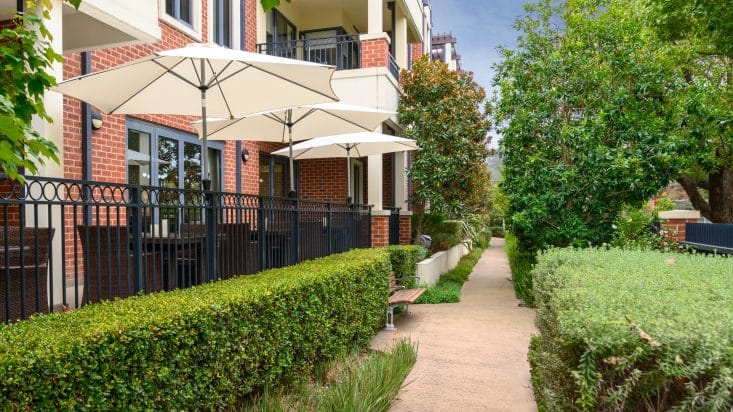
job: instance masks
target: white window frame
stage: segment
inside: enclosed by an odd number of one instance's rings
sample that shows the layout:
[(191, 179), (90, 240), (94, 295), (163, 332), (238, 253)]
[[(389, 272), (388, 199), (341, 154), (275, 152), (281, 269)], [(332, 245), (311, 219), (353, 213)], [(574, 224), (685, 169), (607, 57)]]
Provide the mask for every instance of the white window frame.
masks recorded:
[(177, 30), (187, 35), (196, 41), (201, 42), (203, 38), (202, 33), (202, 0), (192, 0), (192, 21), (190, 25), (170, 15), (166, 12), (166, 0), (159, 0), (159, 19), (168, 24)]

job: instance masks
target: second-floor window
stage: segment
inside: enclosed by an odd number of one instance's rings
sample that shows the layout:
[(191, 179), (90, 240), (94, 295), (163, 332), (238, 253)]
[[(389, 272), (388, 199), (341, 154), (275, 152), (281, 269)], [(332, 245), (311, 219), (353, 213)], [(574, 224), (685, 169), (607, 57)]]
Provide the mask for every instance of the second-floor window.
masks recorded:
[(166, 0), (166, 13), (171, 16), (180, 21), (190, 26), (193, 26), (193, 0)]
[(213, 30), (214, 42), (220, 45), (231, 48), (232, 44), (232, 0), (212, 0), (214, 3), (214, 9)]

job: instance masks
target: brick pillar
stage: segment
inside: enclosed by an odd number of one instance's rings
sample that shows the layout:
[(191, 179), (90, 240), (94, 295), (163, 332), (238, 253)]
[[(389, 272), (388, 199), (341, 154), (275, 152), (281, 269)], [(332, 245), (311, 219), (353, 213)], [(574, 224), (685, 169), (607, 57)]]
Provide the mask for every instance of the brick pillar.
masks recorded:
[(411, 223), (412, 217), (411, 211), (410, 213), (402, 214), (400, 215), (399, 224), (399, 243), (402, 245), (408, 245), (412, 243)]
[(388, 67), (388, 60), (389, 46), (386, 37), (380, 37), (361, 40), (361, 68), (378, 67)]
[(685, 240), (686, 230), (686, 223), (697, 223), (701, 221), (700, 211), (677, 210), (659, 212), (659, 217), (661, 221), (661, 229), (667, 232), (666, 237), (679, 242)]
[(411, 63), (413, 63), (423, 57), (423, 52), (422, 43), (418, 42), (415, 42), (410, 44), (411, 54), (410, 52)]
[(389, 245), (389, 211), (386, 211), (387, 214), (382, 213), (383, 211), (375, 211), (372, 215), (371, 227), (372, 247), (381, 247)]

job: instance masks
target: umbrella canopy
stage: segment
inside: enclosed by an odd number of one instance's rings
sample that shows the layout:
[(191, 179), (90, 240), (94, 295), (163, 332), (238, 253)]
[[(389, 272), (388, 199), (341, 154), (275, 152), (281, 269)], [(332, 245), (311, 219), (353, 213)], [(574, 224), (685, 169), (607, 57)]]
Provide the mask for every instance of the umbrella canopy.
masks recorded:
[(292, 159), (307, 159), (343, 157), (347, 158), (348, 197), (351, 193), (351, 172), (350, 161), (352, 157), (361, 157), (396, 152), (417, 150), (417, 146), (414, 140), (372, 132), (363, 132), (315, 138), (295, 145), (290, 149), (286, 148), (273, 152), (273, 154), (288, 156)]
[[(229, 120), (208, 120), (208, 138), (216, 140), (246, 140), (280, 142), (288, 142), (291, 148), (294, 141), (311, 139), (326, 134), (338, 134), (358, 132), (371, 132), (383, 122), (396, 114), (395, 112), (339, 103), (314, 104), (258, 113), (241, 118)], [(294, 172), (291, 156), (290, 165), (290, 191), (294, 189)], [(194, 127), (199, 131), (199, 135), (203, 136), (202, 121), (194, 122)]]
[[(319, 103), (339, 100), (331, 87), (330, 81), (335, 69), (329, 66), (208, 45), (195, 44), (182, 48), (158, 52), (146, 57), (106, 70), (71, 79), (57, 85), (53, 90), (74, 97), (91, 104), (106, 114), (159, 114), (202, 115), (202, 129), (206, 130), (206, 115), (223, 118), (242, 117), (249, 114), (289, 106)], [(206, 181), (205, 154), (202, 163), (202, 179)], [(206, 136), (204, 132), (203, 153), (207, 153)]]

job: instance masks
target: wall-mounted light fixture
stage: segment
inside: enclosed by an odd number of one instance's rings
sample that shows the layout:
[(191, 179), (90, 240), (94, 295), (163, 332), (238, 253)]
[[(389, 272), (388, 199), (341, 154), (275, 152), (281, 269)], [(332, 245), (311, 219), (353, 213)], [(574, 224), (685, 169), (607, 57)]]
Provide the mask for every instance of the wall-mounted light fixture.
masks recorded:
[(250, 155), (249, 151), (246, 148), (241, 151), (241, 158), (243, 162), (247, 162), (250, 156)]
[(103, 121), (102, 116), (100, 112), (96, 110), (92, 110), (91, 113), (91, 119), (92, 129), (94, 130), (98, 130), (102, 128), (103, 126)]

